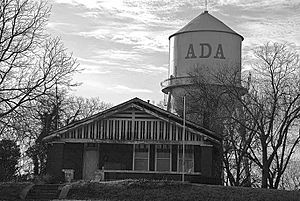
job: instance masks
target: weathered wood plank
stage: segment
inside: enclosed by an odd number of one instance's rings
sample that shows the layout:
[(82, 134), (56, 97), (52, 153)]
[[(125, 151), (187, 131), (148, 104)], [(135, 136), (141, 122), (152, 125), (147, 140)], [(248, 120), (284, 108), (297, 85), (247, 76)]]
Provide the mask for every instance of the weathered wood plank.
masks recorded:
[(122, 125), (122, 121), (121, 120), (117, 120), (116, 123), (116, 132), (118, 133), (117, 138), (119, 140), (121, 140), (122, 135), (121, 131)]

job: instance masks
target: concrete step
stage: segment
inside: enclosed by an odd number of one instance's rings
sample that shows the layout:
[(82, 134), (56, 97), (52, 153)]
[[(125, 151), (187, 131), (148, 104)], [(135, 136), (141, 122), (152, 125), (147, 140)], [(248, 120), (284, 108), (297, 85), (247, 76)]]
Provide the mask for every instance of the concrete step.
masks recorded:
[(59, 189), (57, 188), (61, 185), (46, 184), (44, 185), (36, 185), (34, 186), (36, 190), (37, 189), (48, 189), (46, 190), (51, 189)]
[(31, 190), (28, 193), (26, 197), (26, 200), (49, 200), (56, 199), (59, 197), (60, 189), (60, 185), (46, 184), (44, 185), (37, 185), (33, 186)]

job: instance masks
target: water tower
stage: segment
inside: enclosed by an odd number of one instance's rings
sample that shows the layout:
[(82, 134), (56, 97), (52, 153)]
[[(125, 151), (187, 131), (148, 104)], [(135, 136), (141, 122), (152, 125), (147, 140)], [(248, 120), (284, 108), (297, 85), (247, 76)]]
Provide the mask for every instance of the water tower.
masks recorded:
[[(204, 80), (200, 84), (205, 87), (216, 93), (222, 93), (225, 86), (237, 87), (243, 95), (245, 90), (241, 87), (241, 48), (243, 37), (224, 24), (224, 23), (208, 13), (208, 11), (205, 11), (195, 18), (181, 29), (169, 37), (169, 71), (168, 78), (161, 83), (163, 93), (165, 93), (167, 98), (167, 106), (169, 111), (177, 112), (178, 114), (182, 114), (182, 98), (188, 93), (192, 91), (196, 92), (199, 88), (199, 81), (195, 82), (195, 78)], [(193, 113), (194, 108), (190, 107), (190, 110), (187, 110), (187, 118), (207, 128), (214, 130), (211, 126), (212, 122), (211, 115), (217, 111), (204, 110), (195, 116)], [(189, 108), (194, 100), (190, 99), (186, 101)], [(196, 103), (201, 105), (201, 101)]]

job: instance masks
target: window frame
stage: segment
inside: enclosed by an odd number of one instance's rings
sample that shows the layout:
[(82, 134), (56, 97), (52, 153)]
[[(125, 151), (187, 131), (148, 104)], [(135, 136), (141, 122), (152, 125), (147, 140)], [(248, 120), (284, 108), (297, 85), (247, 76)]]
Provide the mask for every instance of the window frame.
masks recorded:
[[(185, 145), (185, 153), (186, 155), (187, 151), (187, 146), (190, 146), (191, 148), (191, 152), (192, 158), (187, 159), (185, 154), (185, 160), (186, 161), (192, 161), (193, 167), (192, 165), (192, 170), (191, 172), (187, 171), (183, 171), (179, 170), (182, 169), (182, 162), (180, 165), (180, 160), (183, 161), (182, 158), (183, 158), (182, 155), (182, 145), (178, 145), (177, 160), (177, 172), (181, 173), (185, 172), (183, 173), (195, 173), (195, 161), (194, 146), (192, 145)], [(180, 156), (181, 153), (181, 158)]]
[[(171, 172), (172, 170), (172, 146), (169, 144), (156, 144), (155, 147), (155, 171), (160, 172)], [(169, 170), (166, 171), (162, 170), (158, 170), (157, 168), (158, 164), (158, 160), (163, 160), (168, 158), (158, 158), (158, 149), (159, 149), (158, 147), (159, 145), (164, 146), (168, 146), (169, 148)]]
[[(132, 167), (133, 171), (149, 171), (150, 161), (150, 145), (148, 144), (133, 144), (133, 169)], [(146, 158), (140, 157), (137, 158), (136, 155), (136, 146), (139, 146), (142, 145), (146, 147), (147, 151), (147, 166), (147, 170), (136, 170), (136, 159), (141, 160), (146, 160)], [(146, 153), (146, 152), (142, 152), (142, 153)]]

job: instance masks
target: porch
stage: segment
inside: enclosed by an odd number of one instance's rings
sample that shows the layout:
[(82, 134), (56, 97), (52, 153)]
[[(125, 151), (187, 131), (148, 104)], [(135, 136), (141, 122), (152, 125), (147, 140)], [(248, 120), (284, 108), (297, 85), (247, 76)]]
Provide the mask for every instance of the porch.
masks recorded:
[[(146, 144), (110, 143), (53, 143), (49, 155), (48, 172), (54, 175), (64, 169), (70, 169), (74, 170), (74, 179), (78, 180), (82, 179), (87, 180), (94, 180), (96, 172), (100, 170), (104, 172), (104, 180), (129, 179), (142, 179), (140, 178), (151, 179), (178, 180), (182, 179), (183, 160), (182, 155), (182, 144), (162, 144), (150, 143)], [(184, 166), (185, 180), (190, 182), (216, 184), (219, 182), (212, 177), (212, 146), (205, 145), (186, 144), (185, 149)]]

